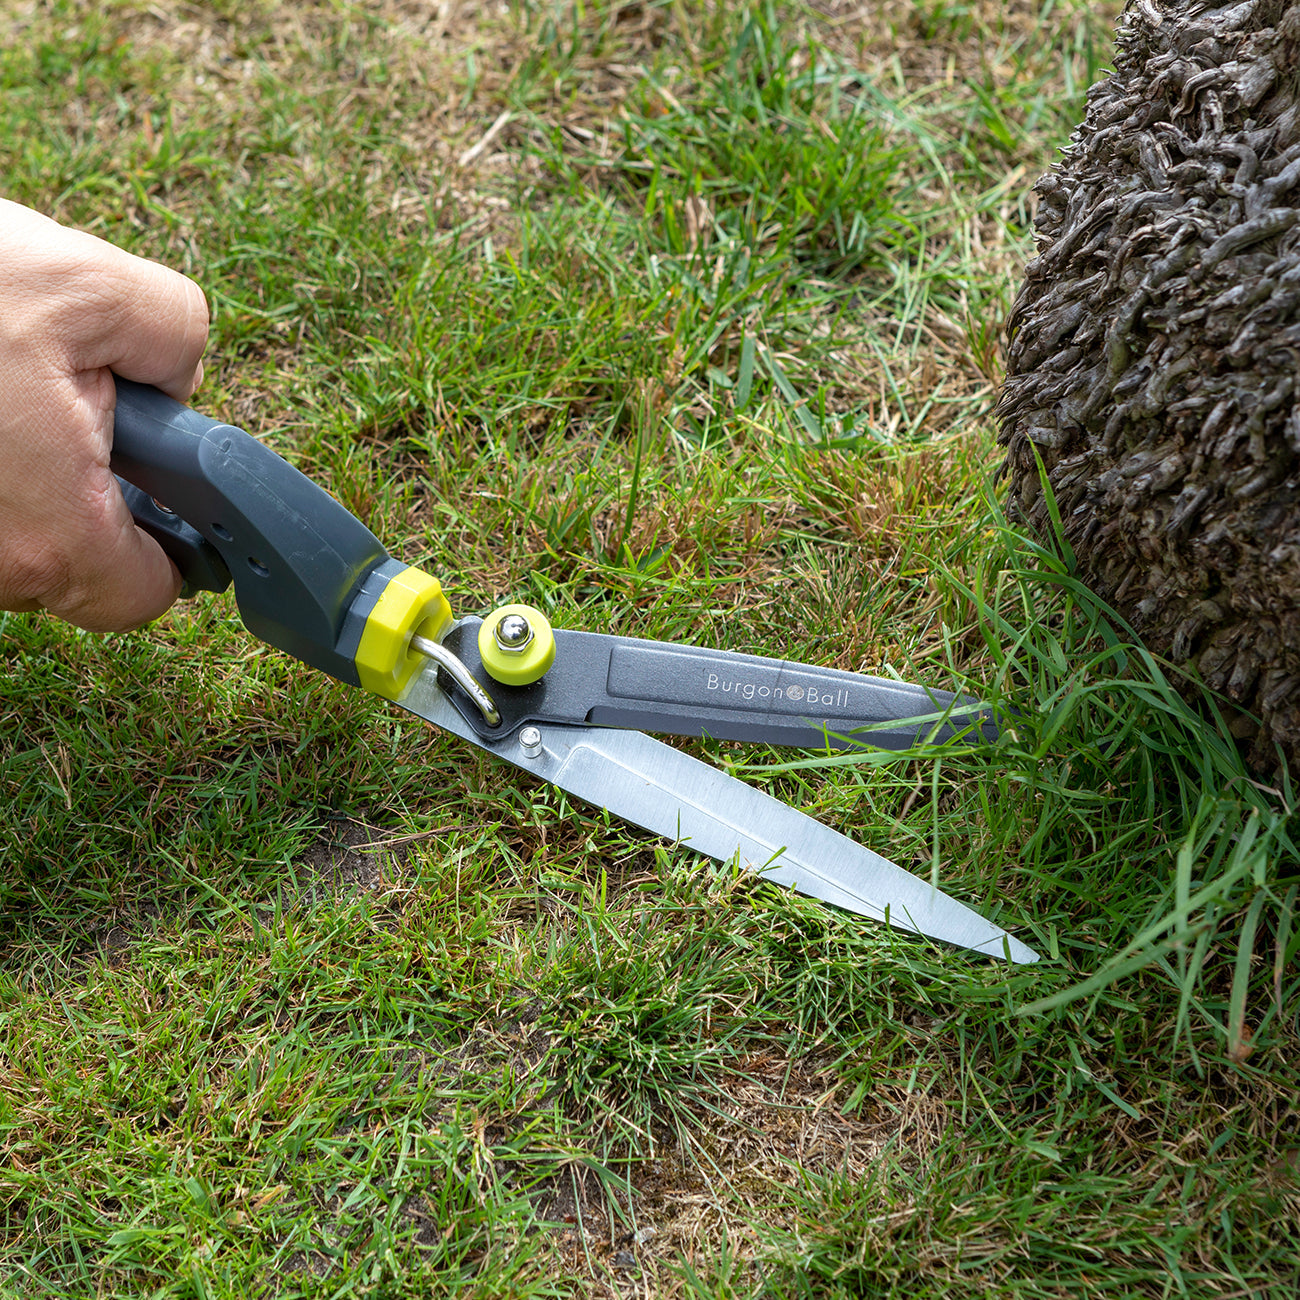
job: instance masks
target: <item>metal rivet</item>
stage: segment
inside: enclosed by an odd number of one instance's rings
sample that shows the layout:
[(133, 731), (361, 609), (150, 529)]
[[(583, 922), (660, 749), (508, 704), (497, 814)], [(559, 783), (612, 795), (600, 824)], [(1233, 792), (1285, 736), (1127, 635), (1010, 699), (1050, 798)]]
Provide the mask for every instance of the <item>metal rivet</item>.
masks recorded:
[(503, 616), (497, 623), (493, 631), (493, 637), (496, 644), (501, 651), (512, 654), (520, 653), (531, 643), (534, 637), (533, 630), (527, 619), (522, 614), (514, 613)]
[(523, 754), (529, 758), (535, 758), (541, 754), (543, 747), (542, 735), (538, 727), (529, 725), (521, 729), (518, 735), (518, 743)]

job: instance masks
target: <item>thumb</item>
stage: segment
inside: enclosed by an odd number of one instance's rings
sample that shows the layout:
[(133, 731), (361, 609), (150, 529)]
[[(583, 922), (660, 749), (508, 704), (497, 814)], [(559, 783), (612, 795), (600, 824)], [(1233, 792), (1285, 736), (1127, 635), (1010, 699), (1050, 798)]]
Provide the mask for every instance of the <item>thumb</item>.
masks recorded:
[(97, 284), (98, 310), (88, 313), (72, 360), (79, 369), (106, 368), (137, 382), (153, 384), (182, 402), (192, 394), (202, 376), (201, 356), (208, 337), (209, 313), (203, 290), (189, 277), (162, 265), (95, 241), (103, 272)]

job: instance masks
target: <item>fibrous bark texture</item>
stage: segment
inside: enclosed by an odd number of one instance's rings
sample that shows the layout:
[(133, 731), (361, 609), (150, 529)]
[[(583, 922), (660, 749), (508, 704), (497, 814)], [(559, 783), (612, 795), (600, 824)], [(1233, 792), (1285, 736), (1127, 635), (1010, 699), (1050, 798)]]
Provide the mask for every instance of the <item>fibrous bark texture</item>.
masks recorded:
[(1034, 449), (1041, 458), (1083, 574), (1156, 651), (1188, 665), (1241, 708), (1232, 725), (1262, 770), (1300, 757), (1300, 2), (1252, 0), (1224, 7), (1195, 0), (1131, 0), (1121, 20), (1114, 74), (1091, 90), (1085, 119), (1057, 167), (1037, 184), (1039, 248), (1011, 314), (1007, 380), (999, 409), (1013, 511), (1046, 534), (1052, 526)]

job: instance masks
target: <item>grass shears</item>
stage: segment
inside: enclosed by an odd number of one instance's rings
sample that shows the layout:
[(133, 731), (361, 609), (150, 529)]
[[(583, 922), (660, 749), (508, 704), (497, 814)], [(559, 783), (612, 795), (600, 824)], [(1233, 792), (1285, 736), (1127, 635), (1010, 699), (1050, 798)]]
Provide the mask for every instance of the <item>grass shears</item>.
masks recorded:
[(192, 591), (234, 589), (241, 618), (251, 634), (346, 683), (362, 687), (609, 813), (720, 861), (737, 859), (774, 881), (839, 907), (971, 950), (1025, 964), (1038, 958), (1034, 951), (968, 907), (853, 840), (727, 773), (651, 738), (649, 732), (825, 749), (869, 745), (896, 749), (964, 733), (997, 734), (989, 718), (951, 694), (885, 679), (721, 650), (556, 628), (535, 608), (516, 604), (457, 621), (437, 579), (390, 556), (372, 532), (329, 494), (243, 430), (212, 420), (153, 389), (118, 378), (112, 465), (135, 519), (163, 545)]

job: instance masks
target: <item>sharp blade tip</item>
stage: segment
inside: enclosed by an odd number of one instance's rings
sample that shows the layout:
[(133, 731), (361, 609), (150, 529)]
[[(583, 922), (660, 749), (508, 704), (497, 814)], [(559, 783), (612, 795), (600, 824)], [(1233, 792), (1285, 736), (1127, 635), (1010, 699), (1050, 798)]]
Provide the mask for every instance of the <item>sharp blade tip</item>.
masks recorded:
[(1040, 961), (1040, 954), (1009, 934), (1002, 933), (998, 939), (980, 947), (979, 951), (983, 951), (989, 955), (1007, 960), (1016, 965), (1029, 965)]

